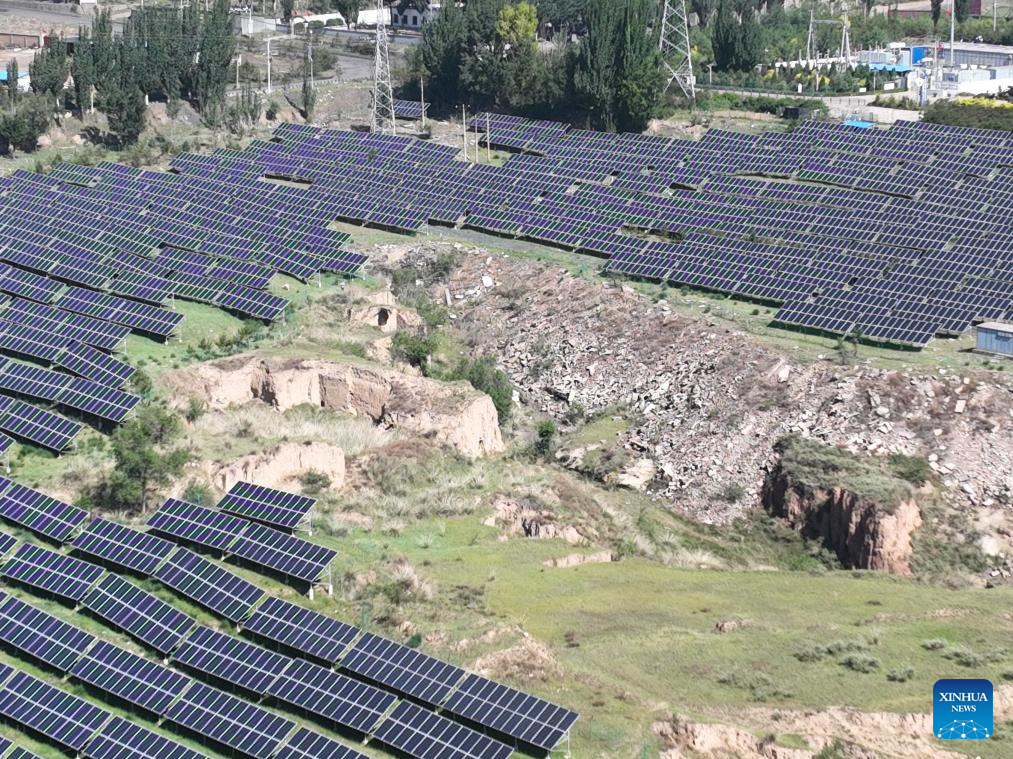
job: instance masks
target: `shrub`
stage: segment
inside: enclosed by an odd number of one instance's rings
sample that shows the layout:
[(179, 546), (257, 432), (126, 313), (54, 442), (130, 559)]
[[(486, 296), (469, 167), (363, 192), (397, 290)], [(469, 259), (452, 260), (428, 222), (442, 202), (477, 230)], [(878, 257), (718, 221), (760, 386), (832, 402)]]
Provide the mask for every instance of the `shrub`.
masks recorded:
[(511, 416), (514, 389), (505, 373), (496, 366), (494, 358), (486, 356), (463, 361), (444, 378), (451, 380), (467, 380), (475, 389), (488, 395), (495, 406), (500, 424), (504, 424)]
[(871, 673), (880, 668), (880, 662), (877, 658), (867, 654), (850, 654), (839, 661), (841, 665), (853, 671), (861, 673)]
[(946, 640), (940, 639), (928, 639), (922, 641), (920, 645), (923, 649), (931, 651), (940, 650), (946, 648), (948, 644)]
[(425, 368), (437, 347), (437, 338), (433, 336), (426, 336), (401, 332), (397, 332), (392, 339), (392, 351), (395, 357), (413, 366), (420, 368)]
[(209, 504), (212, 500), (211, 495), (211, 489), (206, 483), (195, 480), (190, 480), (182, 494), (182, 499), (192, 504), (201, 505)]
[(207, 404), (203, 399), (197, 398), (191, 398), (188, 402), (187, 406), (184, 412), (184, 417), (188, 423), (194, 423), (207, 412)]
[(738, 503), (746, 494), (746, 489), (741, 483), (735, 482), (731, 482), (723, 485), (718, 494), (721, 501), (732, 504)]
[(892, 670), (887, 673), (886, 677), (888, 681), (901, 683), (906, 682), (914, 677), (914, 669), (907, 665), (906, 667)]
[(267, 104), (265, 111), (266, 118), (271, 121), (275, 120), (279, 114), (280, 108), (278, 104), (274, 100), (270, 100)]
[(550, 420), (540, 421), (536, 426), (536, 439), (534, 445), (535, 453), (542, 458), (546, 458), (550, 456), (555, 447), (555, 438), (557, 431), (556, 424)]
[(892, 454), (888, 460), (891, 471), (898, 477), (916, 486), (920, 486), (930, 479), (932, 470), (927, 460), (923, 457), (900, 454)]
[(331, 484), (331, 480), (328, 475), (315, 469), (309, 469), (302, 474), (300, 481), (302, 492), (307, 495), (316, 495), (328, 489)]

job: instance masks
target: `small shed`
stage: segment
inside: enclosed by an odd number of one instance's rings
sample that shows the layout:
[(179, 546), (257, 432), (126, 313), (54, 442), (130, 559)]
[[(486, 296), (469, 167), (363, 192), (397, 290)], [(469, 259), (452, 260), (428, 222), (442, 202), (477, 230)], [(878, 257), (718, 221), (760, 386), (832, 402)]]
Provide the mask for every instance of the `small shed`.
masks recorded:
[(976, 326), (976, 349), (980, 351), (1013, 357), (1013, 323), (991, 322), (984, 322)]

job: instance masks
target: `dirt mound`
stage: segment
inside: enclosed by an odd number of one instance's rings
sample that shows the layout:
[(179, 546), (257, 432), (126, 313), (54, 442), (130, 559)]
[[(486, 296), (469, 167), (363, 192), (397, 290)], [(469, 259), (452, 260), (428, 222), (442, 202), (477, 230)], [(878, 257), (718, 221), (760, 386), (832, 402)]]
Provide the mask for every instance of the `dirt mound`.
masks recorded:
[(170, 381), (180, 390), (176, 397), (183, 398), (195, 391), (215, 409), (259, 400), (282, 411), (306, 404), (344, 413), (367, 416), (376, 423), (413, 432), (452, 447), (470, 458), (504, 451), (495, 408), (489, 397), (475, 390), (466, 382), (442, 383), (394, 370), (320, 360), (266, 359), (245, 355), (199, 365), (178, 371)]
[(303, 444), (285, 443), (264, 452), (243, 457), (229, 464), (218, 466), (211, 472), (211, 481), (219, 490), (227, 491), (238, 481), (255, 482), (268, 487), (288, 489), (305, 473), (312, 470), (326, 475), (330, 481), (330, 490), (340, 489), (345, 479), (345, 456), (340, 448), (324, 443), (308, 442)]
[(556, 515), (551, 510), (539, 508), (530, 503), (524, 503), (498, 494), (493, 503), (494, 514), (484, 521), (485, 526), (499, 527), (504, 538), (520, 536), (545, 539), (558, 538), (573, 545), (585, 545), (588, 541), (574, 526), (558, 524)]
[(563, 676), (561, 668), (546, 645), (527, 637), (515, 646), (481, 657), (474, 663), (473, 670), (478, 674), (491, 679), (529, 681), (549, 681)]
[(774, 742), (726, 725), (686, 722), (676, 725), (664, 722), (655, 724), (653, 728), (665, 747), (661, 755), (662, 759), (687, 759), (691, 757), (709, 757), (724, 759), (810, 759), (814, 756), (812, 751), (777, 746)]

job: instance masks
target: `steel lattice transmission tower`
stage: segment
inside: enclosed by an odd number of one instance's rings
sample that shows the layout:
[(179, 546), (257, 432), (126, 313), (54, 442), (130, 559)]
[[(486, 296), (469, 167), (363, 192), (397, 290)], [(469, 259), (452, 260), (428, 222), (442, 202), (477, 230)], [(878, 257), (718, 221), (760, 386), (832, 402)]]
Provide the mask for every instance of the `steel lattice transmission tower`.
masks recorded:
[(668, 75), (668, 80), (663, 91), (667, 92), (673, 81), (677, 83), (686, 97), (691, 100), (695, 99), (695, 84), (693, 75), (687, 17), (684, 0), (663, 0), (660, 41), (660, 48), (663, 60), (663, 65)]
[(376, 0), (377, 19), (371, 117), (371, 131), (375, 133), (396, 134), (393, 97), (389, 61), (388, 41), (385, 15), (386, 9), (382, 0)]

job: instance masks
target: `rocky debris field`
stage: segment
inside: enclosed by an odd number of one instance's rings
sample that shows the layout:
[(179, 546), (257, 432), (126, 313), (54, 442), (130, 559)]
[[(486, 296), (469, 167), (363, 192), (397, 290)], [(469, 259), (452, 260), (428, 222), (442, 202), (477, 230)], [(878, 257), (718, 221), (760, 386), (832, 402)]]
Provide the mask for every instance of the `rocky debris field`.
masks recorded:
[[(758, 505), (763, 479), (775, 459), (773, 444), (784, 434), (794, 432), (863, 453), (925, 456), (957, 507), (976, 506), (994, 522), (1008, 524), (1013, 488), (1013, 383), (1001, 372), (970, 371), (960, 375), (940, 370), (915, 374), (865, 366), (860, 355), (854, 365), (844, 365), (835, 351), (813, 363), (799, 364), (757, 338), (732, 329), (703, 312), (648, 298), (620, 280), (576, 276), (552, 264), (488, 252), (457, 243), (428, 242), (385, 247), (380, 256), (392, 260), (418, 260), (456, 249), (461, 261), (450, 282), (434, 285), (430, 292), (449, 307), (453, 321), (471, 350), (496, 356), (527, 404), (562, 421), (601, 410), (620, 409), (633, 421), (619, 441), (634, 460), (649, 458), (657, 468), (651, 490), (685, 514), (709, 523), (725, 523)], [(1010, 550), (1009, 534), (1001, 530), (993, 553)], [(727, 496), (730, 482), (740, 497)]]

